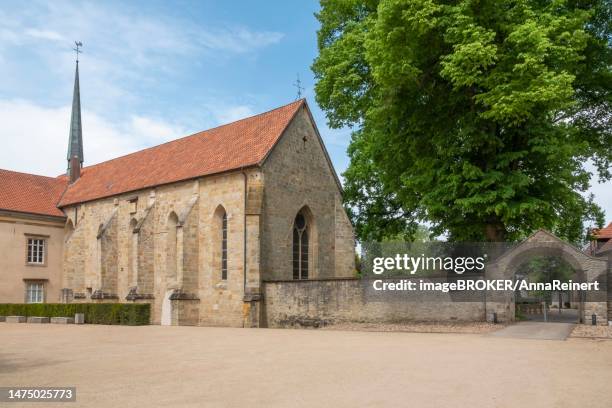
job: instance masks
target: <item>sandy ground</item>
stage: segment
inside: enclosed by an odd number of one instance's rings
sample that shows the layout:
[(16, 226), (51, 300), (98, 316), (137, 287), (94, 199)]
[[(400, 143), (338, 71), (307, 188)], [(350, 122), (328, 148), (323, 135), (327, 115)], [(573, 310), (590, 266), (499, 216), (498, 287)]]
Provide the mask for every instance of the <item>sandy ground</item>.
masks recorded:
[(394, 324), (386, 323), (382, 324), (374, 323), (341, 323), (323, 327), (322, 330), (359, 331), (390, 332), (432, 333), (469, 333), (473, 334), (494, 332), (504, 328), (505, 326), (501, 324), (496, 324), (481, 322), (462, 322), (450, 323), (442, 322), (436, 323), (426, 322), (420, 323), (417, 322), (413, 323), (402, 323)]
[(596, 326), (579, 324), (574, 327), (570, 337), (581, 338), (603, 338), (612, 339), (612, 326)]
[(520, 339), (555, 340), (566, 340), (573, 330), (575, 325), (570, 323), (551, 323), (541, 322), (525, 321), (523, 322), (517, 322), (491, 334), (493, 337), (502, 337)]
[[(53, 404), (33, 403), (33, 407), (302, 407), (565, 407), (612, 407), (612, 341), (577, 339), (562, 341), (495, 338), (488, 334), (452, 334), (301, 330), (248, 329), (146, 326), (142, 327), (41, 325), (0, 323), (0, 386), (77, 386), (77, 403)], [(8, 407), (25, 406), (17, 403), (3, 404)]]

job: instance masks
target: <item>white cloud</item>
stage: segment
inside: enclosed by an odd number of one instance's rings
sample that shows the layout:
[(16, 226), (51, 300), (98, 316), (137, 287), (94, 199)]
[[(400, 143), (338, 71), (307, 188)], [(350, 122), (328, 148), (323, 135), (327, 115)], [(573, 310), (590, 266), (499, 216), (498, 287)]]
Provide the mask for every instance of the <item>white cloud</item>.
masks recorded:
[[(37, 105), (27, 101), (20, 100), (0, 101), (0, 137), (3, 141), (3, 147), (0, 151), (0, 167), (23, 172), (53, 176), (63, 173), (66, 166), (66, 153), (69, 129), (70, 107), (49, 108)], [(85, 166), (104, 161), (185, 135), (186, 131), (178, 126), (154, 119), (141, 116), (134, 116), (124, 125), (113, 123), (94, 113), (84, 110), (83, 115), (83, 129)]]
[(159, 120), (154, 119), (142, 116), (132, 116), (130, 125), (131, 133), (136, 137), (154, 142), (164, 142), (176, 138), (185, 134), (186, 132), (178, 127)]
[(240, 53), (250, 52), (266, 46), (278, 43), (283, 37), (283, 33), (273, 32), (255, 32), (240, 26), (239, 28), (232, 28), (224, 30), (210, 31), (200, 31), (197, 36), (202, 46), (212, 49)]
[[(86, 165), (106, 160), (198, 131), (210, 126), (233, 121), (254, 113), (246, 104), (222, 103), (217, 97), (214, 104), (201, 103), (190, 112), (180, 111), (183, 120), (191, 115), (190, 131), (172, 122), (173, 112), (158, 113), (160, 107), (150, 100), (144, 100), (143, 89), (154, 89), (163, 85), (168, 78), (180, 78), (178, 71), (193, 61), (224, 58), (251, 53), (282, 40), (282, 33), (255, 30), (230, 24), (213, 27), (161, 15), (154, 16), (128, 4), (108, 6), (102, 3), (28, 2), (12, 8), (6, 6), (0, 10), (0, 76), (12, 79), (0, 83), (0, 136), (4, 142), (0, 154), (0, 167), (26, 172), (54, 175), (64, 172), (70, 113), (69, 103), (74, 69), (73, 39), (84, 42), (81, 72), (81, 94), (83, 107), (84, 152)], [(12, 55), (24, 55), (16, 60)], [(156, 114), (146, 114), (150, 110), (155, 110)]]
[(216, 26), (202, 25), (190, 20), (173, 18), (166, 16), (148, 16), (139, 8), (133, 8), (128, 5), (107, 7), (100, 3), (77, 4), (65, 2), (51, 2), (47, 3), (25, 3), (23, 7), (0, 11), (0, 38), (10, 40), (13, 44), (39, 40), (66, 41), (65, 52), (70, 55), (70, 46), (75, 39), (85, 42), (85, 50), (95, 45), (96, 54), (104, 56), (122, 56), (127, 58), (121, 63), (133, 65), (169, 63), (169, 56), (191, 55), (212, 50), (221, 52), (216, 56), (237, 53), (248, 53), (279, 42), (283, 37), (282, 33), (271, 31), (260, 31), (233, 24), (220, 24)]
[(0, 27), (0, 41), (3, 45), (4, 46), (0, 49), (5, 48), (10, 45), (17, 45), (21, 42), (19, 40), (19, 35), (14, 31), (6, 27)]
[(42, 39), (54, 41), (64, 41), (65, 37), (54, 31), (30, 28), (25, 30), (25, 34), (32, 37)]
[(252, 116), (255, 114), (252, 109), (248, 106), (244, 105), (239, 105), (237, 106), (228, 106), (220, 108), (218, 107), (213, 107), (212, 110), (215, 118), (219, 124), (226, 124), (241, 119)]
[[(41, 91), (32, 85), (39, 80), (47, 95), (56, 95), (66, 89), (65, 85), (74, 71), (73, 40), (83, 41), (82, 70), (82, 95), (88, 96), (87, 107), (108, 116), (127, 111), (135, 111), (149, 102), (143, 99), (143, 90), (163, 86), (166, 81), (174, 82), (195, 64), (218, 63), (229, 59), (254, 55), (263, 48), (278, 43), (283, 37), (282, 33), (266, 30), (259, 30), (230, 23), (203, 24), (193, 19), (151, 14), (129, 3), (111, 6), (104, 3), (38, 2), (28, 2), (4, 8), (0, 11), (0, 77), (10, 76), (11, 82), (0, 83), (0, 94), (19, 97)], [(24, 56), (15, 60), (14, 54)], [(44, 67), (42, 71), (35, 67)]]

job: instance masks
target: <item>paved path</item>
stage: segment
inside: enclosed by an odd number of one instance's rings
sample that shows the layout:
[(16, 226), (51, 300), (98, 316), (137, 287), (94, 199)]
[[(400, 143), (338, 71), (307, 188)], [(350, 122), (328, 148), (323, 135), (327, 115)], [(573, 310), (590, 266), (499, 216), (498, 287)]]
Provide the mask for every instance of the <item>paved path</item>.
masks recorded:
[[(565, 341), (526, 340), (467, 334), (436, 334), (306, 330), (246, 329), (153, 326), (131, 327), (92, 325), (10, 324), (0, 322), (0, 386), (77, 386), (77, 403), (33, 403), (26, 406), (37, 408), (109, 408), (308, 407), (360, 408), (365, 407), (472, 408), (476, 407), (499, 408), (533, 407), (542, 408), (612, 408), (612, 341), (604, 340), (569, 339)], [(18, 403), (0, 403), (1, 407), (14, 408), (25, 406)]]
[(530, 322), (520, 322), (516, 323), (496, 332), (490, 334), (491, 336), (498, 337), (526, 339), (549, 340), (565, 340), (569, 335), (575, 325), (570, 323), (554, 323)]

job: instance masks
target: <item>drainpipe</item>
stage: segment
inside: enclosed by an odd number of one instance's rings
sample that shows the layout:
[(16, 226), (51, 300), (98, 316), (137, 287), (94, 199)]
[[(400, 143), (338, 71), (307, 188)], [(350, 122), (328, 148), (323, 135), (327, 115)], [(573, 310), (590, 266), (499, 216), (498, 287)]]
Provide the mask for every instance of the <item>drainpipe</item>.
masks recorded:
[[(244, 233), (243, 242), (243, 302), (246, 295), (247, 277), (247, 213), (246, 215), (247, 207), (247, 175), (243, 168), (241, 169), (244, 179), (244, 196), (243, 219), (243, 235)], [(243, 317), (243, 329), (245, 326), (245, 320)]]

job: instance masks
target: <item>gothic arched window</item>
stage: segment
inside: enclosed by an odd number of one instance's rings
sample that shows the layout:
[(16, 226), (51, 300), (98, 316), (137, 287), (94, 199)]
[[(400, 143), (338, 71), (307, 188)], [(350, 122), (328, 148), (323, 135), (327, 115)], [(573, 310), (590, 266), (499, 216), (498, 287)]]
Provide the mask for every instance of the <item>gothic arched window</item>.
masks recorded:
[(308, 225), (306, 217), (300, 212), (296, 217), (294, 221), (293, 236), (293, 279), (308, 279), (308, 269), (309, 247), (309, 240)]
[(228, 272), (227, 263), (227, 216), (226, 212), (223, 212), (221, 230), (222, 228), (221, 251), (221, 279), (226, 281), (227, 277), (227, 270)]

